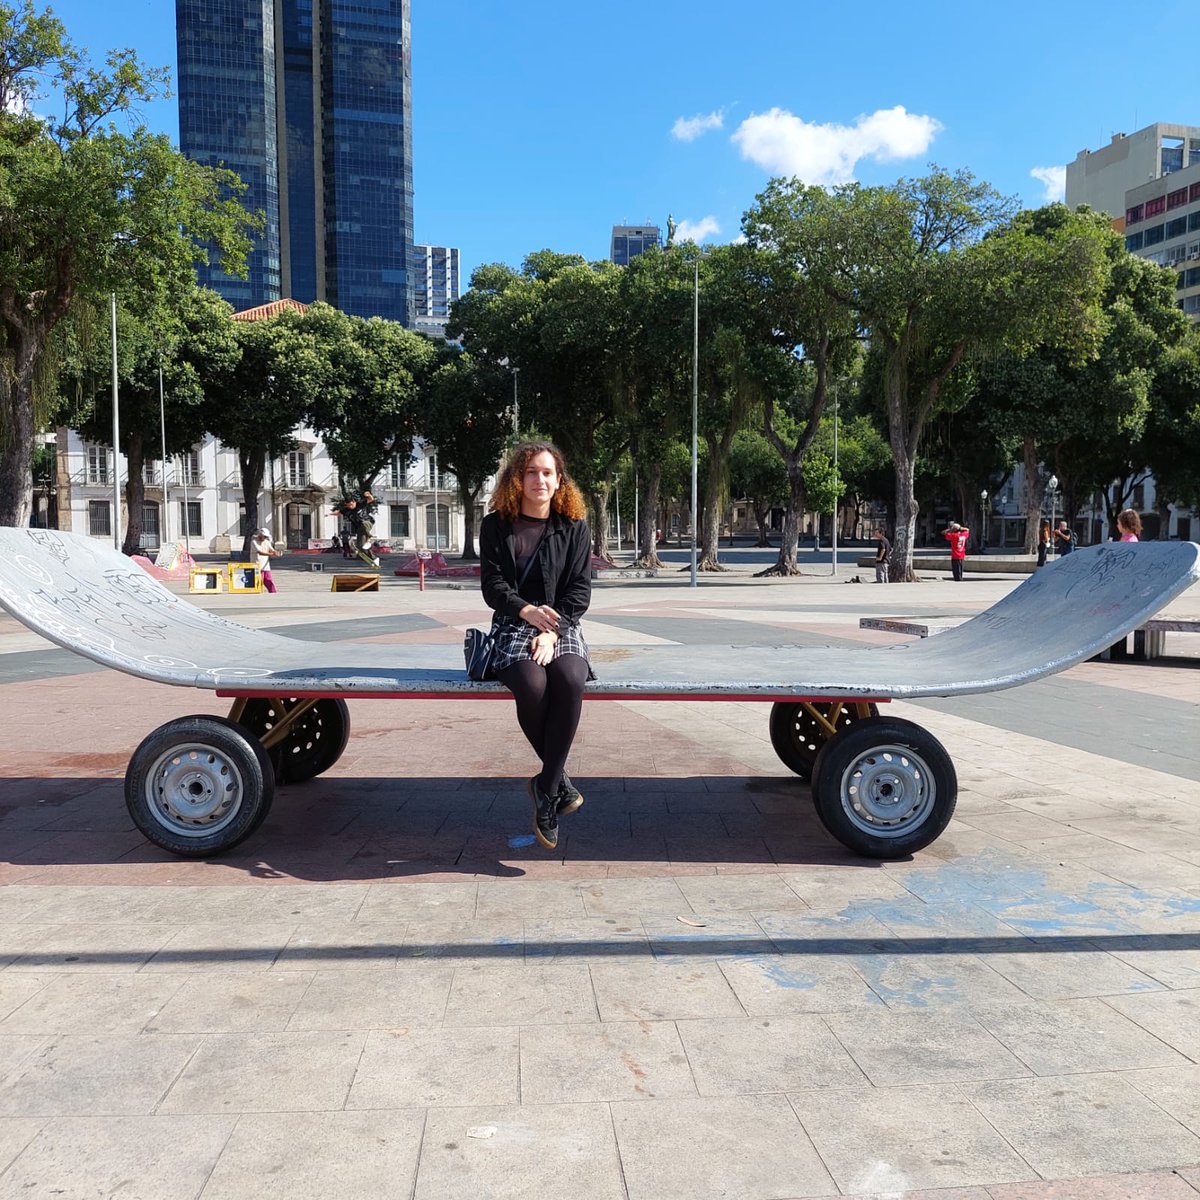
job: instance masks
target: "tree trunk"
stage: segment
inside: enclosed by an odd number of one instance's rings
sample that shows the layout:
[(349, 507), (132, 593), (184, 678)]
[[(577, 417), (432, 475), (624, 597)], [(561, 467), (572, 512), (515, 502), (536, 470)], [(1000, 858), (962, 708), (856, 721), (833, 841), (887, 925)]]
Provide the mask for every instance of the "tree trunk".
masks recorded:
[[(144, 468), (145, 456), (144, 439), (140, 433), (132, 433), (128, 439), (126, 452), (127, 462), (127, 479), (125, 487), (125, 496), (127, 512), (126, 529), (121, 551), (128, 556), (139, 552), (142, 529), (142, 519), (144, 496)], [(116, 455), (114, 455), (114, 471), (116, 468)]]
[(461, 558), (465, 561), (478, 561), (478, 555), (475, 549), (475, 513), (476, 503), (482, 484), (477, 485), (473, 491), (468, 491), (460, 477), (459, 482), (459, 497), (464, 509), (464, 528), (463, 547)]
[[(913, 568), (913, 554), (919, 505), (915, 497), (914, 483), (915, 473), (913, 458), (909, 454), (901, 439), (893, 441), (893, 454), (896, 479), (896, 521), (892, 553), (889, 568), (890, 582), (914, 582), (916, 578)], [(894, 441), (901, 442), (898, 449)]]
[(769, 507), (758, 504), (752, 504), (756, 522), (759, 528), (759, 539), (756, 544), (756, 548), (762, 548), (769, 547), (769, 543), (767, 535), (767, 518), (769, 514)]
[(800, 457), (789, 452), (785, 457), (789, 480), (789, 493), (786, 505), (779, 554), (775, 564), (756, 575), (760, 576), (796, 576), (802, 574), (798, 564), (798, 545), (801, 525), (806, 505), (806, 497)]
[(33, 407), (34, 354), (30, 339), (17, 340), (11, 327), (6, 331), (13, 351), (14, 374), (5, 385), (0, 383), (0, 526), (28, 527), (32, 506), (32, 468), (35, 433)]
[(591, 489), (591, 500), (593, 519), (592, 531), (593, 541), (593, 553), (607, 562), (613, 562), (608, 549), (608, 520), (607, 505), (610, 492), (610, 487), (606, 484)]
[(655, 463), (647, 470), (643, 465), (639, 477), (641, 492), (639, 499), (637, 541), (638, 553), (634, 566), (646, 569), (660, 569), (665, 565), (657, 554), (657, 538), (659, 499), (662, 471), (661, 463)]
[(698, 571), (721, 572), (727, 569), (719, 561), (720, 482), (723, 463), (720, 452), (721, 448), (716, 439), (706, 436), (709, 449), (709, 458), (705, 494), (699, 503), (702, 510), (701, 536), (698, 559)]
[(246, 533), (243, 543), (241, 553), (243, 560), (249, 561), (251, 557), (251, 543), (254, 532), (261, 524), (259, 509), (259, 494), (261, 490), (266, 464), (266, 452), (262, 449), (248, 449), (239, 448), (238, 453), (246, 516)]
[(1022, 453), (1024, 472), (1023, 506), (1026, 522), (1025, 539), (1023, 551), (1026, 554), (1036, 554), (1038, 534), (1046, 490), (1046, 482), (1041, 478), (1036, 441), (1032, 435), (1027, 434), (1022, 437)]

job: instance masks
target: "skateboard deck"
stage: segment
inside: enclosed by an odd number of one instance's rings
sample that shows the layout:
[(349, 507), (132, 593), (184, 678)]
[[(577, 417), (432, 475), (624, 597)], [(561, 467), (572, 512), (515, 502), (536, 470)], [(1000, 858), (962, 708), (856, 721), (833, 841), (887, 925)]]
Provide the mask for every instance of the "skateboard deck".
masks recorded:
[[(937, 637), (887, 647), (705, 646), (606, 647), (593, 655), (598, 679), (587, 686), (589, 698), (668, 699), (900, 699), (978, 693), (1013, 687), (1063, 670), (1100, 652), (1154, 615), (1200, 577), (1200, 546), (1184, 542), (1147, 542), (1135, 544), (1108, 543), (1078, 550), (1035, 573), (987, 611)], [(86, 536), (50, 530), (0, 528), (0, 607), (51, 641), (103, 665), (156, 682), (238, 695), (484, 698), (509, 694), (498, 683), (474, 683), (465, 674), (462, 652), (456, 645), (310, 643), (237, 624), (175, 595), (115, 549)], [(489, 618), (481, 600), (478, 624)]]

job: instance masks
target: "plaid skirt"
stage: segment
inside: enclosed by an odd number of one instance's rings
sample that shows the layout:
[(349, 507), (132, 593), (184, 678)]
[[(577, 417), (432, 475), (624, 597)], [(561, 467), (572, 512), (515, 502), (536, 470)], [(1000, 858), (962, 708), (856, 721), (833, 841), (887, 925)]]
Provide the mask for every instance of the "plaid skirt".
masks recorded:
[[(517, 662), (532, 658), (532, 642), (539, 632), (534, 626), (524, 620), (507, 617), (495, 617), (491, 631), (494, 638), (493, 667), (498, 673)], [(578, 655), (588, 663), (588, 680), (596, 679), (591, 663), (588, 648), (580, 627), (576, 625), (568, 627), (562, 631), (554, 647), (554, 659), (566, 654)]]

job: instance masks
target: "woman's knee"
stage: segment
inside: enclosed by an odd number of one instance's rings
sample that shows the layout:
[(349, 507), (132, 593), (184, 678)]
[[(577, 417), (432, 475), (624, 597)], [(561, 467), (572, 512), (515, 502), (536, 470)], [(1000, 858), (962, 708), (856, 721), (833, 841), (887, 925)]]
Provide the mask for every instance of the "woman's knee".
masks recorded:
[(553, 660), (544, 670), (552, 688), (557, 691), (565, 690), (582, 694), (588, 673), (588, 665), (585, 659), (576, 654), (564, 654)]

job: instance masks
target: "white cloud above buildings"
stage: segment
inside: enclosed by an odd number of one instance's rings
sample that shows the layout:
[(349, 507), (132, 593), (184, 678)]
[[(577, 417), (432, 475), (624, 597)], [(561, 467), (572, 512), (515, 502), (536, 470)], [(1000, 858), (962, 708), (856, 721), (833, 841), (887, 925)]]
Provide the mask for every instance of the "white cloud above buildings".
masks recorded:
[(923, 155), (944, 126), (932, 116), (909, 113), (902, 105), (859, 116), (853, 125), (808, 122), (787, 110), (776, 107), (764, 113), (753, 114), (741, 123), (731, 138), (744, 158), (777, 175), (794, 176), (809, 184), (828, 186), (853, 181), (857, 164), (865, 158), (885, 163)]
[(690, 118), (678, 117), (671, 128), (671, 135), (677, 140), (685, 142), (692, 142), (707, 132), (723, 128), (724, 120), (723, 111), (716, 111), (706, 114), (698, 114)]
[(720, 233), (720, 224), (714, 216), (708, 215), (696, 221), (685, 219), (679, 221), (676, 231), (675, 238), (676, 243), (681, 243), (689, 241), (699, 243), (710, 237)]
[(1062, 202), (1065, 198), (1065, 188), (1066, 166), (1051, 166), (1049, 167), (1035, 167), (1030, 170), (1029, 174), (1043, 185), (1043, 203)]

